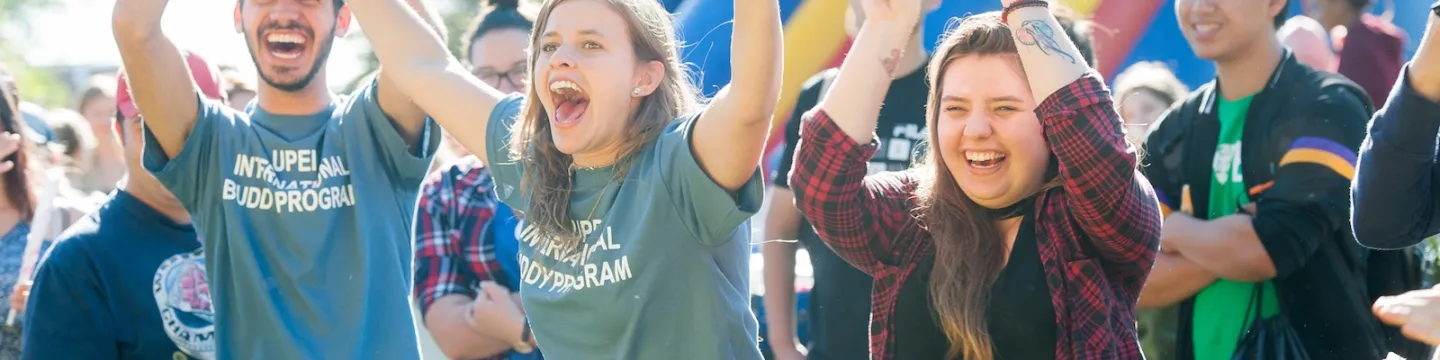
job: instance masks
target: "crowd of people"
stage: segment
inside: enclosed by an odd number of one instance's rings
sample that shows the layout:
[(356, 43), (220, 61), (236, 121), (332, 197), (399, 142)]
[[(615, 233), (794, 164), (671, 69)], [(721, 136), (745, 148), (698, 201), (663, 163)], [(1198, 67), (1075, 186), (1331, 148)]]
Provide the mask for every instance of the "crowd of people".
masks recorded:
[[(702, 99), (683, 66), (670, 14), (655, 0), (551, 0), (535, 7), (512, 0), (490, 0), (465, 33), (459, 58), (447, 51), (444, 25), (423, 0), (238, 0), (234, 20), (257, 67), (254, 80), (174, 44), (160, 26), (167, 0), (117, 0), (112, 20), (123, 70), (86, 81), (73, 109), (37, 110), (0, 65), (0, 296), (0, 314), (11, 315), (0, 331), (0, 359), (419, 359), (421, 343), (411, 307), (444, 356), (457, 359), (1363, 359), (1440, 357), (1440, 290), (1424, 277), (1435, 253), (1414, 246), (1439, 233), (1440, 2), (1425, 33), (1415, 40), (1370, 11), (1372, 0), (1304, 0), (1305, 14), (1288, 15), (1289, 0), (1175, 0), (1175, 16), (1192, 51), (1215, 65), (1216, 79), (1191, 90), (1162, 62), (1136, 62), (1107, 84), (1095, 69), (1092, 23), (1047, 0), (1000, 0), (995, 11), (961, 17), (930, 53), (918, 28), (940, 0), (850, 0), (846, 20), (853, 42), (842, 64), (807, 80), (782, 131), (785, 146), (777, 172), (764, 175), (760, 164), (781, 92), (781, 11), (773, 0), (735, 0), (731, 83), (712, 99)], [(356, 22), (363, 23), (382, 68), (347, 95), (325, 87), (329, 48)], [(805, 248), (815, 277), (804, 316), (797, 313), (796, 253)], [(751, 310), (751, 280), (765, 283), (762, 320)], [(763, 279), (750, 279), (750, 253), (757, 243), (763, 254)], [(1402, 49), (1414, 40), (1420, 49), (1407, 61)]]

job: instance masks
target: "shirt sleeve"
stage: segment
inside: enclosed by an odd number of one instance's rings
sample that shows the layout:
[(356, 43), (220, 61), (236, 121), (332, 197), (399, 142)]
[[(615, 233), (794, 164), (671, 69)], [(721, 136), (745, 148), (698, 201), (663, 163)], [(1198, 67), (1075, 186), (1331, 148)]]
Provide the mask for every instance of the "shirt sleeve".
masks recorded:
[[(491, 184), (483, 167), (468, 171), (457, 165), (443, 171), (435, 171), (422, 186), (416, 212), (413, 238), (415, 246), (413, 295), (418, 303), (422, 317), (438, 299), (451, 294), (475, 296), (474, 286), (482, 281), (495, 280), (489, 275), (499, 270), (493, 244), (478, 240), (487, 238), (484, 233), (486, 227), (475, 224), (488, 224), (493, 217), (495, 207), (489, 191)], [(474, 261), (479, 261), (486, 271), (475, 273), (467, 255), (467, 244), (478, 243), (480, 248)]]
[(196, 97), (199, 102), (197, 118), (181, 149), (174, 158), (169, 159), (148, 127), (142, 124), (145, 139), (142, 154), (142, 162), (145, 169), (150, 172), (176, 197), (187, 210), (193, 212), (215, 204), (221, 193), (217, 186), (223, 187), (221, 172), (222, 141), (229, 143), (243, 143), (255, 135), (249, 129), (249, 119), (217, 102)]
[(807, 82), (797, 98), (795, 106), (785, 125), (784, 134), (784, 145), (776, 171), (776, 175), (771, 178), (774, 185), (783, 188), (789, 188), (789, 172), (793, 169), (795, 150), (800, 139), (800, 132), (803, 115), (809, 111), (817, 105), (823, 85), (827, 78), (828, 71), (816, 75)]
[(1154, 190), (1137, 170), (1138, 158), (1124, 137), (1121, 120), (1113, 105), (1108, 91), (1096, 73), (1089, 73), (1043, 100), (1036, 112), (1042, 122), (1045, 136), (1058, 164), (1059, 174), (1073, 221), (1087, 234), (1086, 238), (1134, 294), (1138, 294), (1158, 252), (1162, 218)]
[(1436, 193), (1440, 185), (1440, 168), (1436, 164), (1437, 135), (1440, 131), (1440, 104), (1425, 98), (1413, 89), (1406, 73), (1402, 72), (1385, 106), (1376, 114), (1369, 127), (1368, 136), (1361, 148), (1352, 187), (1353, 207), (1350, 216), (1356, 238), (1363, 245), (1376, 248), (1395, 249), (1412, 246), (1440, 232), (1440, 198)]
[(724, 244), (732, 238), (730, 234), (757, 212), (763, 198), (763, 182), (760, 168), (756, 168), (748, 181), (733, 195), (711, 179), (698, 163), (691, 145), (695, 124), (701, 116), (697, 114), (681, 119), (679, 124), (661, 135), (655, 146), (661, 181), (668, 193), (673, 205), (680, 215), (686, 227), (702, 244), (713, 246)]
[(1272, 145), (1287, 147), (1275, 171), (1273, 186), (1258, 195), (1256, 213), (1251, 224), (1277, 270), (1277, 276), (1282, 278), (1305, 266), (1322, 242), (1333, 240), (1336, 233), (1349, 233), (1348, 210), (1350, 206), (1350, 184), (1353, 177), (1357, 150), (1365, 135), (1364, 127), (1369, 115), (1359, 95), (1332, 85), (1323, 90), (1310, 109), (1300, 118), (1284, 122), (1274, 131), (1273, 138), (1284, 142)]
[(373, 148), (378, 149), (379, 157), (388, 173), (399, 186), (410, 189), (418, 187), (424, 178), (442, 137), (439, 128), (432, 119), (426, 118), (419, 141), (420, 145), (413, 152), (411, 146), (401, 135), (394, 120), (382, 111), (380, 106), (377, 89), (377, 82), (372, 81), (369, 85), (362, 87), (350, 96), (347, 111), (351, 113), (358, 112), (360, 116), (352, 118), (364, 119), (365, 133), (361, 134)]
[(118, 343), (113, 316), (106, 310), (111, 307), (94, 272), (89, 254), (80, 241), (66, 240), (56, 244), (47, 261), (38, 269), (25, 312), (22, 340), (23, 359), (119, 359)]
[(510, 140), (512, 136), (511, 129), (515, 122), (519, 120), (519, 115), (525, 104), (525, 96), (518, 94), (513, 94), (498, 102), (490, 117), (487, 121), (486, 140), (486, 165), (489, 170), (495, 185), (495, 194), (500, 200), (523, 212), (525, 208), (520, 202), (520, 183), (523, 173), (523, 166), (519, 161), (511, 159), (509, 153)]
[(817, 234), (835, 253), (860, 270), (873, 276), (883, 265), (898, 266), (899, 250), (909, 248), (914, 239), (913, 231), (902, 232), (911, 217), (909, 203), (915, 187), (907, 172), (887, 172), (867, 177), (868, 162), (878, 149), (878, 141), (873, 138), (868, 144), (857, 143), (833, 122), (825, 111), (817, 109), (809, 112), (801, 133), (802, 138), (796, 151), (794, 169), (789, 176), (797, 207), (813, 226)]

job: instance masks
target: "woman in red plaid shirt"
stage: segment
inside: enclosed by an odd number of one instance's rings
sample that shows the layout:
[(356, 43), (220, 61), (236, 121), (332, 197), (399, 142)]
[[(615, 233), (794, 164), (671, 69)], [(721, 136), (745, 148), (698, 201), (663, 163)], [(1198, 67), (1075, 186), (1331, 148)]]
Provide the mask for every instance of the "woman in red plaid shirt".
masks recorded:
[(1063, 32), (1043, 0), (1004, 0), (1005, 11), (971, 16), (944, 38), (928, 68), (931, 90), (928, 109), (929, 157), (910, 170), (866, 176), (866, 161), (876, 148), (872, 139), (878, 110), (906, 39), (920, 14), (919, 0), (867, 0), (869, 16), (829, 93), (805, 123), (790, 180), (797, 204), (829, 246), (856, 267), (874, 276), (871, 352), (874, 359), (1141, 359), (1135, 332), (1134, 306), (1158, 248), (1161, 218), (1154, 192), (1136, 171), (1136, 154), (1128, 147), (1110, 93)]

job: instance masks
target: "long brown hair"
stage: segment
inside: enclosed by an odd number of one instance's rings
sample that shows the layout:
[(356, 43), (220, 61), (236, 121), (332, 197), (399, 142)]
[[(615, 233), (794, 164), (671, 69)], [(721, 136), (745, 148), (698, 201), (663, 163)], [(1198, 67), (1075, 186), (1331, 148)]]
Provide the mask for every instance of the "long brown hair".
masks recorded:
[(935, 250), (935, 260), (929, 285), (931, 306), (938, 312), (940, 325), (950, 343), (947, 359), (963, 355), (966, 360), (990, 360), (995, 358), (985, 316), (991, 288), (1001, 272), (1006, 254), (1005, 243), (985, 208), (970, 200), (959, 186), (940, 153), (937, 126), (940, 110), (940, 84), (945, 74), (945, 68), (954, 60), (968, 56), (1019, 56), (1010, 30), (1000, 19), (998, 11), (968, 16), (944, 36), (927, 68), (930, 90), (926, 114), (930, 130), (927, 155), (914, 167), (930, 181), (922, 181), (916, 192), (917, 199), (916, 217), (927, 227), (933, 238)]
[[(623, 179), (640, 150), (655, 140), (671, 122), (697, 108), (697, 92), (681, 64), (671, 16), (656, 0), (606, 0), (626, 22), (635, 57), (638, 62), (660, 61), (664, 66), (664, 74), (656, 90), (642, 99), (638, 109), (626, 122), (624, 131), (620, 137), (620, 157), (616, 163), (616, 179)], [(542, 241), (560, 240), (563, 249), (578, 244), (580, 240), (568, 215), (572, 186), (571, 169), (572, 157), (559, 151), (552, 136), (548, 114), (540, 103), (537, 85), (546, 83), (535, 78), (539, 72), (531, 70), (526, 103), (517, 122), (512, 126), (509, 154), (511, 160), (521, 162), (525, 172), (521, 181), (522, 194), (528, 194), (528, 200), (524, 206), (524, 218), (536, 231)], [(535, 24), (528, 62), (532, 70), (537, 67), (538, 47), (542, 32), (555, 8), (566, 0), (557, 0), (544, 3)]]
[[(30, 192), (31, 184), (29, 178), (28, 152), (33, 150), (33, 145), (22, 136), (22, 147), (10, 155), (0, 160), (13, 162), (12, 170), (0, 175), (0, 184), (3, 184), (3, 194), (19, 213), (23, 222), (28, 224), (32, 221), (35, 210), (35, 195)], [(22, 124), (22, 115), (19, 110), (20, 100), (13, 87), (8, 84), (0, 84), (0, 131), (21, 134), (27, 129)], [(4, 69), (0, 66), (0, 79), (8, 78), (8, 74), (3, 74)]]

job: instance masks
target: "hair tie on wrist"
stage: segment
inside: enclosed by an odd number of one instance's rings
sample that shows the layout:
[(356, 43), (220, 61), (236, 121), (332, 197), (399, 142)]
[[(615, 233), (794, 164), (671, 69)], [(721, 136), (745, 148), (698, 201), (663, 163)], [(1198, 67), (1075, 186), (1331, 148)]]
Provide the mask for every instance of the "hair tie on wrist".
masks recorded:
[(1013, 12), (1021, 8), (1034, 7), (1044, 7), (1048, 8), (1050, 2), (1043, 0), (1022, 0), (1011, 4), (1003, 9), (1001, 16), (1001, 21), (1008, 24), (1008, 16)]

